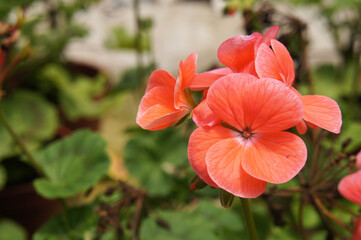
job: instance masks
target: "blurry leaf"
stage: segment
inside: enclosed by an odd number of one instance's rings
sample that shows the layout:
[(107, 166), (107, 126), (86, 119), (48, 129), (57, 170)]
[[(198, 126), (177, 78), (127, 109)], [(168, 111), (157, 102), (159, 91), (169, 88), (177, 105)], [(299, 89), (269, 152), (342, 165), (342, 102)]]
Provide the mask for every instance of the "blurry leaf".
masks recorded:
[(53, 143), (44, 149), (37, 153), (35, 157), (45, 174), (47, 178), (37, 179), (34, 181), (34, 185), (38, 193), (47, 198), (63, 198), (74, 195), (80, 191), (90, 187), (96, 183), (107, 171), (110, 165), (110, 161), (106, 152), (106, 144), (99, 134), (94, 133), (87, 130), (83, 130), (75, 133), (71, 136), (65, 139), (59, 140)]
[[(41, 143), (53, 137), (58, 125), (57, 113), (53, 105), (52, 105), (40, 96), (32, 92), (22, 91), (17, 91), (12, 95), (4, 99), (1, 103), (6, 117), (16, 132), (27, 146), (28, 148), (33, 149), (37, 148)], [(14, 155), (17, 151), (17, 146), (8, 133), (4, 126), (0, 122), (0, 159), (9, 156)]]
[(232, 233), (237, 236), (241, 235), (242, 224), (236, 215), (232, 212), (215, 206), (209, 202), (203, 201), (199, 203), (198, 208), (192, 211), (191, 210), (185, 211), (163, 211), (159, 212), (159, 216), (166, 222), (168, 227), (158, 224), (157, 218), (154, 216), (148, 218), (142, 223), (140, 234), (140, 238), (144, 240), (152, 239), (163, 240), (197, 240), (201, 239), (216, 240), (228, 239), (226, 232)]
[(7, 174), (5, 169), (1, 164), (0, 167), (0, 190), (5, 186), (7, 178)]
[(6, 220), (0, 220), (0, 239), (3, 240), (26, 240), (27, 238), (27, 233), (24, 228), (15, 222), (14, 221), (5, 219)]
[[(112, 34), (109, 39), (105, 41), (105, 46), (112, 49), (136, 49), (135, 42), (135, 36), (130, 34), (125, 28), (121, 27), (116, 27), (112, 29)], [(150, 39), (149, 35), (145, 32), (141, 30), (140, 41), (141, 39), (140, 45), (141, 49), (146, 51), (150, 49)], [(143, 30), (147, 31), (152, 26), (152, 22), (151, 19), (147, 19), (140, 22), (140, 26)]]
[(150, 64), (150, 65), (143, 68), (144, 69), (136, 68), (132, 68), (128, 70), (121, 76), (120, 80), (114, 87), (112, 93), (115, 93), (127, 90), (133, 90), (140, 86), (143, 82), (144, 79), (140, 76), (147, 76), (153, 71), (155, 67), (154, 64)]
[(78, 76), (73, 79), (67, 71), (59, 65), (49, 65), (42, 71), (42, 77), (47, 80), (53, 83), (54, 85), (59, 91), (58, 95), (61, 107), (69, 120), (75, 120), (84, 117), (97, 117), (103, 112), (106, 107), (103, 101), (98, 101), (94, 100), (95, 97), (103, 92), (106, 86), (106, 79), (104, 76), (100, 75), (94, 78), (83, 76)]
[(0, 19), (5, 19), (5, 18), (9, 13), (12, 9), (19, 7), (24, 7), (38, 0), (10, 0), (12, 1), (5, 0), (1, 0), (0, 3)]
[(92, 206), (83, 206), (83, 207), (68, 209), (65, 214), (62, 212), (52, 218), (41, 227), (33, 236), (33, 240), (60, 240), (79, 239), (83, 239), (84, 235), (86, 235), (88, 231), (92, 231), (96, 226), (98, 220), (98, 216), (94, 211)]
[(126, 165), (130, 173), (141, 181), (141, 185), (147, 190), (150, 196), (165, 196), (171, 192), (178, 170), (188, 166), (187, 150), (187, 143), (185, 139), (180, 136), (179, 132), (173, 129), (167, 129), (162, 131), (150, 132), (144, 132), (137, 135), (128, 142), (125, 148), (125, 157)]

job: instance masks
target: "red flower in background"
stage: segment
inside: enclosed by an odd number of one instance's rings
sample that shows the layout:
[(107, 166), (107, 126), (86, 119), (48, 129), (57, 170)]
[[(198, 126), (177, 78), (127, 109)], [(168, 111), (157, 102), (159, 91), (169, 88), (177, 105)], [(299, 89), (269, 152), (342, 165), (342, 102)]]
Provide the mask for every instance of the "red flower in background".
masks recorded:
[(228, 75), (220, 79), (211, 86), (208, 93), (207, 99), (210, 110), (223, 122), (212, 127), (200, 127), (193, 132), (190, 138), (188, 149), (189, 160), (194, 170), (203, 181), (212, 186), (222, 188), (234, 195), (246, 198), (255, 198), (264, 192), (267, 182), (276, 183), (283, 183), (294, 177), (304, 165), (307, 157), (307, 150), (302, 139), (291, 133), (282, 131), (298, 124), (302, 117), (302, 104), (297, 94), (280, 82), (272, 79), (259, 79), (252, 75), (243, 73)]
[[(302, 95), (298, 93), (296, 89), (292, 88), (295, 92), (297, 92), (302, 101), (304, 110), (303, 120), (296, 126), (300, 134), (304, 134), (307, 130), (306, 122), (311, 128), (316, 128), (320, 127), (336, 134), (340, 133), (342, 122), (342, 118), (340, 109), (337, 103), (332, 99), (328, 97), (319, 95)], [(293, 64), (293, 61), (288, 51), (284, 45), (276, 40), (272, 39), (271, 44), (272, 49), (266, 44), (261, 44), (258, 50), (255, 62), (256, 71), (259, 77), (267, 77), (277, 79), (285, 83), (289, 87), (291, 88), (294, 81), (295, 76)]]

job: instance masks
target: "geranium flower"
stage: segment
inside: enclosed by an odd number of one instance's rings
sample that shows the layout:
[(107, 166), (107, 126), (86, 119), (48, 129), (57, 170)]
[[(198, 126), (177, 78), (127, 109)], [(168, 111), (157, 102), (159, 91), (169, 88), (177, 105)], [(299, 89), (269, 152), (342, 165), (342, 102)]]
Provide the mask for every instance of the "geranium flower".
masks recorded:
[(307, 157), (307, 149), (302, 139), (294, 134), (283, 131), (296, 125), (301, 121), (303, 111), (301, 99), (280, 81), (272, 79), (259, 79), (252, 75), (244, 73), (228, 75), (218, 80), (210, 87), (207, 98), (208, 104), (213, 113), (223, 122), (212, 127), (200, 127), (193, 132), (190, 138), (188, 149), (188, 154), (191, 166), (203, 181), (212, 186), (221, 188), (237, 196), (248, 198), (255, 198), (264, 192), (267, 182), (274, 183), (282, 183), (288, 181), (296, 175), (304, 165)]
[[(224, 64), (228, 68), (221, 68), (198, 74), (196, 76), (192, 81), (190, 81), (187, 87), (194, 91), (204, 90), (210, 87), (218, 79), (232, 73), (249, 73), (257, 76), (255, 69), (255, 56), (259, 46), (263, 43), (270, 45), (270, 40), (275, 38), (278, 32), (279, 28), (278, 26), (273, 26), (263, 36), (259, 33), (254, 33), (251, 35), (238, 35), (223, 42), (220, 46), (217, 54), (220, 62)], [(212, 112), (209, 108), (206, 99), (204, 99), (193, 112), (193, 120), (198, 127), (205, 126), (213, 126), (219, 122)]]
[[(341, 112), (337, 102), (328, 97), (320, 95), (307, 95), (301, 96), (296, 89), (292, 88), (296, 92), (298, 93), (302, 101), (304, 110), (303, 120), (296, 126), (300, 134), (304, 134), (307, 130), (306, 124), (313, 128), (317, 128), (320, 127), (336, 134), (340, 133), (342, 122)], [(272, 49), (266, 44), (261, 44), (258, 50), (255, 62), (256, 71), (259, 77), (263, 78), (267, 77), (277, 79), (285, 83), (291, 89), (295, 76), (292, 58), (284, 45), (276, 40), (272, 39), (271, 44)]]
[(361, 168), (361, 150), (356, 156), (356, 168), (357, 166), (360, 170)]
[(193, 107), (194, 107), (189, 95), (185, 94), (184, 89), (187, 84), (195, 78), (197, 56), (194, 52), (185, 60), (184, 64), (181, 60), (179, 67), (178, 77), (176, 80), (169, 72), (162, 70), (157, 70), (152, 73), (149, 80), (145, 94), (140, 103), (136, 119), (137, 124), (143, 128), (149, 130), (158, 130), (166, 128), (175, 123), (183, 117), (190, 113)]

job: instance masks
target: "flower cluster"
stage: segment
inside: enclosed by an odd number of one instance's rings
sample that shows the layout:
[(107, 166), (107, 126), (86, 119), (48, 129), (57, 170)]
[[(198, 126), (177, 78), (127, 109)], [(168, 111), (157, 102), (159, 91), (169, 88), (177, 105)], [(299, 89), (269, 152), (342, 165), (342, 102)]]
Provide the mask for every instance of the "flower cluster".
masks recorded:
[[(221, 44), (217, 53), (219, 61), (227, 67), (198, 74), (196, 68), (197, 55), (193, 52), (183, 63), (181, 60), (177, 79), (164, 70), (156, 70), (150, 77), (146, 92), (140, 103), (136, 121), (143, 129), (158, 130), (171, 126), (190, 114), (198, 128), (192, 134), (189, 141), (188, 152), (190, 164), (201, 179), (210, 186), (223, 189), (236, 196), (247, 198), (255, 198), (264, 192), (268, 182), (277, 184), (289, 181), (303, 168), (307, 158), (307, 149), (302, 139), (296, 135), (285, 130), (295, 126), (300, 134), (307, 132), (307, 125), (313, 128), (322, 128), (338, 134), (342, 125), (341, 112), (337, 103), (326, 96), (312, 95), (302, 96), (292, 85), (295, 77), (293, 61), (285, 46), (275, 39), (279, 28), (275, 25), (264, 34), (254, 33), (248, 36), (240, 35), (230, 38)], [(192, 91), (203, 91), (203, 99), (197, 106), (192, 97)]]
[[(343, 196), (347, 199), (361, 206), (361, 152), (359, 152), (356, 157), (356, 166), (359, 170), (345, 177), (339, 182), (338, 189), (342, 196)], [(361, 238), (361, 218), (359, 218), (355, 225), (352, 240), (356, 240)]]

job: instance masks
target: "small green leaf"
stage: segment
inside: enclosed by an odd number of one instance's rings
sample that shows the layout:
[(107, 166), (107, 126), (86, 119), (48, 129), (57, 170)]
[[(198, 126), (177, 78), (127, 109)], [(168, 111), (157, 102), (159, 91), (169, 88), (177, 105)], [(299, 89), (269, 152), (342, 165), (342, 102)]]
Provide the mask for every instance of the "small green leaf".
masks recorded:
[(222, 189), (220, 189), (220, 201), (222, 206), (226, 208), (232, 207), (231, 206), (232, 204), (234, 199), (234, 195)]
[(9, 220), (5, 219), (7, 220), (1, 220), (0, 223), (0, 239), (3, 240), (26, 240), (27, 238), (27, 234), (24, 228), (20, 226), (20, 225), (13, 221)]
[(75, 133), (69, 137), (55, 142), (36, 154), (35, 158), (43, 170), (47, 178), (35, 179), (34, 185), (38, 193), (47, 198), (63, 198), (74, 195), (80, 191), (89, 188), (94, 184), (105, 174), (108, 169), (110, 162), (108, 155), (106, 153), (106, 144), (100, 135), (87, 130), (83, 130)]

